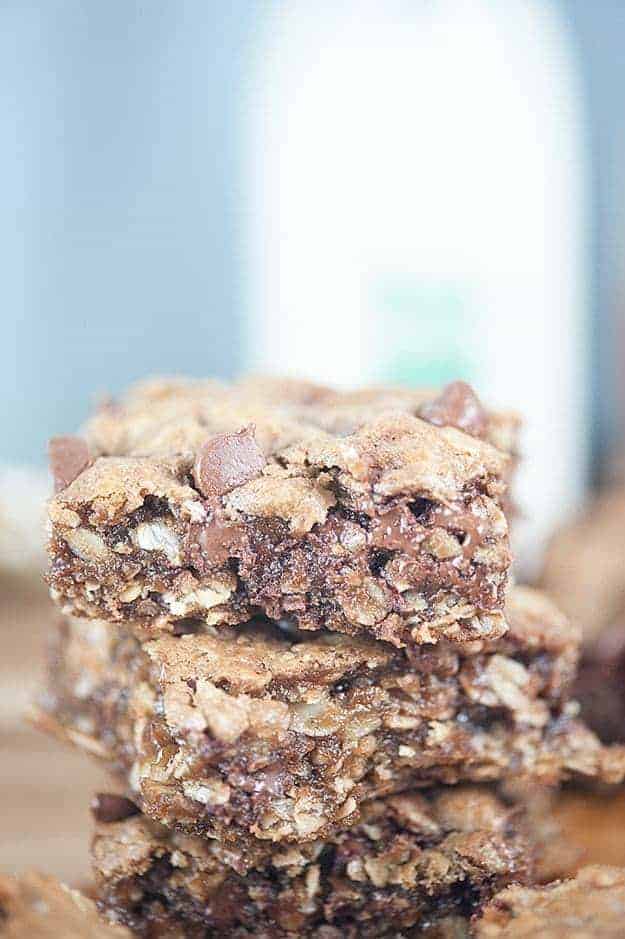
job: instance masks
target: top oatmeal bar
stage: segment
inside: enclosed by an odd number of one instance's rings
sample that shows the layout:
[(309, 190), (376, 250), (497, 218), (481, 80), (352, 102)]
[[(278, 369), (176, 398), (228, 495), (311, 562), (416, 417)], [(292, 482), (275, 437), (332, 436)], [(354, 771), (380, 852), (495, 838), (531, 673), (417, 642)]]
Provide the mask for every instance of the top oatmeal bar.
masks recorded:
[(209, 381), (161, 380), (134, 387), (122, 402), (106, 404), (85, 428), (84, 437), (56, 437), (51, 444), (51, 461), (57, 492), (49, 505), (51, 566), (48, 577), (54, 599), (69, 613), (131, 622), (147, 630), (160, 630), (190, 617), (215, 625), (239, 623), (260, 612), (274, 619), (291, 619), (302, 629), (328, 628), (350, 634), (369, 634), (395, 644), (492, 636), (502, 631), (502, 609), (510, 559), (507, 524), (502, 504), (512, 457), (488, 442), (489, 438), (513, 450), (513, 419), (487, 414), (469, 387), (456, 382), (437, 396), (390, 389), (346, 394), (302, 383), (249, 380), (228, 388)]

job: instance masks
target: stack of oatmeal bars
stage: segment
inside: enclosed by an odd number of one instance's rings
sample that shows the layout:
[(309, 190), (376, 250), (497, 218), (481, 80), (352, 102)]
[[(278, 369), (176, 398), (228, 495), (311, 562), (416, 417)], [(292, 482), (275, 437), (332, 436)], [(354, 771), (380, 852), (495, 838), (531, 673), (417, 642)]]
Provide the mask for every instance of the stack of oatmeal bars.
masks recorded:
[(56, 493), (49, 505), (49, 584), (61, 613), (53, 631), (48, 688), (38, 716), (40, 725), (107, 763), (116, 779), (111, 792), (95, 797), (93, 857), (100, 910), (111, 920), (146, 936), (300, 937), (459, 936), (502, 887), (534, 883), (537, 848), (518, 783), (554, 786), (573, 776), (614, 783), (625, 775), (625, 749), (605, 746), (581, 722), (569, 693), (576, 674), (580, 636), (543, 594), (510, 584), (508, 484), (516, 458), (517, 417), (486, 410), (469, 387), (458, 381), (439, 393), (390, 388), (341, 393), (303, 382), (250, 379), (228, 387), (209, 381), (159, 380), (133, 388), (122, 401), (103, 404), (79, 437), (54, 438), (50, 450)]

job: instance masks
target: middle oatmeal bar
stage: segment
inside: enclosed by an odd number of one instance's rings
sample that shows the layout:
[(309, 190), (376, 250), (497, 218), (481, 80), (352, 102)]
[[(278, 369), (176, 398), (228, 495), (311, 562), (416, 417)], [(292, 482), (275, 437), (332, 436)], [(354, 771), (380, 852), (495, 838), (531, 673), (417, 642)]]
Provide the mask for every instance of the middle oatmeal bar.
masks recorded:
[(363, 801), (418, 785), (527, 777), (550, 785), (576, 773), (609, 781), (621, 780), (625, 771), (625, 749), (604, 747), (576, 718), (576, 705), (566, 700), (577, 662), (578, 635), (543, 596), (528, 589), (515, 588), (507, 604), (508, 633), (496, 641), (411, 646), (401, 651), (388, 644), (325, 632), (306, 639), (265, 623), (165, 637), (144, 642), (101, 621), (69, 620), (61, 623), (51, 662), (49, 691), (40, 720), (48, 728), (107, 761), (119, 774), (146, 814), (170, 826), (224, 840), (306, 841), (356, 822)]
[(223, 390), (205, 382), (164, 382), (140, 388), (94, 417), (82, 438), (55, 438), (50, 451), (58, 492), (50, 504), (50, 583), (54, 597), (66, 612), (131, 624), (147, 633), (192, 616), (210, 625), (236, 624), (258, 614), (293, 620), (300, 629), (324, 629), (385, 640), (397, 646), (443, 638), (469, 639), (501, 633), (503, 604), (510, 559), (507, 521), (502, 507), (511, 458), (483, 439), (487, 422), (469, 389), (423, 403), (417, 414), (373, 408), (367, 421), (361, 411), (346, 433), (333, 427), (332, 412), (336, 409), (338, 425), (345, 428), (345, 406), (340, 396), (297, 408), (251, 401), (251, 390)]

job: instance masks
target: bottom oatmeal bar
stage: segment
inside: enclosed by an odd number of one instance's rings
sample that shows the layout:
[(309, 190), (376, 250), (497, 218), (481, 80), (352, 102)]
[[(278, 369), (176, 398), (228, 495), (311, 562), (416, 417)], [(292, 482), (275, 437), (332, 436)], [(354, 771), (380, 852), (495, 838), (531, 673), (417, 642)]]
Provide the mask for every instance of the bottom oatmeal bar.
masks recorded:
[(625, 934), (625, 868), (593, 866), (582, 869), (574, 879), (548, 885), (542, 888), (511, 886), (495, 897), (486, 907), (475, 927), (476, 939), (572, 939), (621, 939)]
[(498, 891), (512, 882), (532, 882), (533, 849), (522, 811), (483, 787), (453, 787), (415, 792), (366, 804), (360, 824), (327, 840), (296, 846), (258, 845), (252, 856), (224, 844), (170, 831), (139, 814), (121, 820), (127, 801), (118, 812), (111, 796), (96, 798), (94, 813), (98, 822), (92, 852), (100, 907), (113, 920), (149, 937), (169, 935), (169, 929), (184, 937), (235, 937), (345, 939), (405, 935), (458, 936), (464, 933), (464, 922)]
[(186, 832), (240, 842), (241, 838), (299, 842), (321, 838), (356, 821), (361, 802), (419, 785), (525, 778), (551, 785), (573, 775), (610, 782), (621, 781), (625, 772), (625, 749), (604, 747), (575, 717), (576, 705), (566, 700), (577, 662), (577, 636), (544, 598), (529, 590), (515, 590), (507, 606), (508, 634), (495, 642), (413, 647), (406, 651), (378, 642), (327, 633), (304, 639), (263, 623), (141, 642), (105, 623), (74, 620), (61, 622), (50, 668), (49, 693), (40, 723), (108, 762), (119, 773), (147, 816)]

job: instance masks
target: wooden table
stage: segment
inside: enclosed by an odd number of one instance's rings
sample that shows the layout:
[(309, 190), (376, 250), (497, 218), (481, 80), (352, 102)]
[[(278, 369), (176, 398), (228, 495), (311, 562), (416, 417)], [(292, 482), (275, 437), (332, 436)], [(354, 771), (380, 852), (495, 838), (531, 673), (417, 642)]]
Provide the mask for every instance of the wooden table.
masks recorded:
[(82, 755), (30, 728), (24, 716), (41, 686), (46, 637), (53, 613), (44, 586), (36, 582), (0, 578), (0, 635), (2, 642), (0, 661), (0, 871), (17, 872), (33, 867), (58, 876), (71, 884), (81, 885), (89, 881), (89, 846), (90, 832), (89, 805), (92, 794), (106, 786), (104, 772)]

